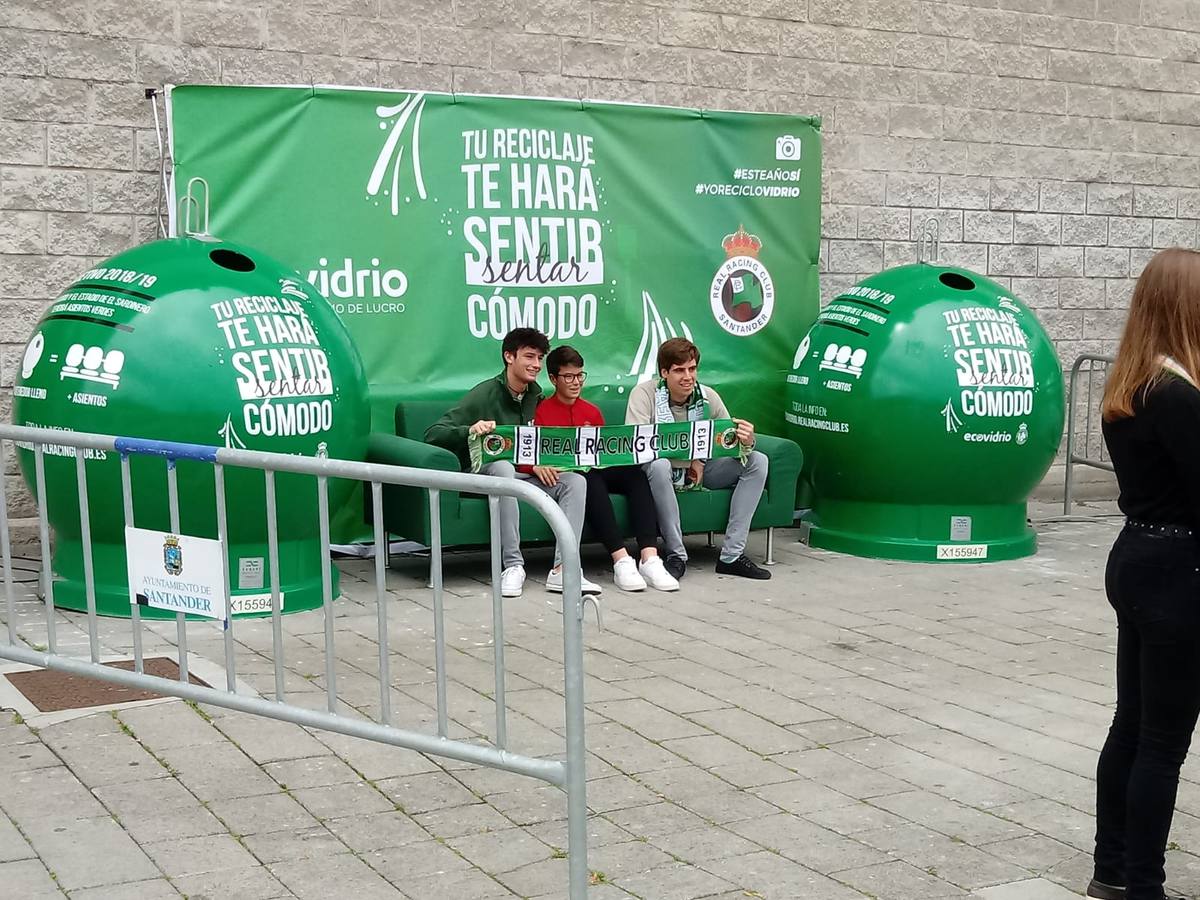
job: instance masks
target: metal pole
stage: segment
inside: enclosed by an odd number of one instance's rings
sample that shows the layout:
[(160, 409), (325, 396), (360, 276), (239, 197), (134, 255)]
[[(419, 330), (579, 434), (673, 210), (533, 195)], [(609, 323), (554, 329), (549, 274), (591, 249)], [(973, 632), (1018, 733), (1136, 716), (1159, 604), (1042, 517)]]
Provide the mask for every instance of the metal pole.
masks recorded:
[(434, 617), (436, 697), (438, 735), (444, 738), (448, 733), (448, 721), (445, 652), (442, 544), (440, 506), (440, 490), (430, 489), (428, 494), (431, 519), (430, 571), (433, 594)]
[(39, 533), (42, 561), (42, 582), (47, 624), (47, 645), (50, 652), (55, 653), (57, 648), (55, 611), (53, 595), (53, 577), (51, 565), (51, 554), (46, 495), (43, 444), (37, 444), (34, 449), (37, 504), (39, 513)]
[(98, 624), (97, 619), (93, 558), (91, 542), (89, 501), (88, 494), (84, 450), (77, 447), (75, 451), (77, 482), (85, 593), (88, 623), (90, 657), (93, 662), (99, 662)]
[(766, 555), (765, 564), (772, 567), (776, 562), (774, 556), (774, 527), (768, 527), (766, 537)]
[(563, 577), (563, 613), (564, 685), (566, 737), (566, 790), (568, 810), (569, 894), (571, 900), (585, 900), (589, 881), (587, 853), (586, 760), (583, 657), (583, 609), (581, 589), (582, 578), (578, 539), (560, 511), (557, 521), (547, 517), (555, 533), (561, 557)]
[[(135, 527), (135, 522), (131, 483), (130, 461), (127, 454), (121, 453), (120, 457), (123, 501), (124, 523), (126, 528)], [(131, 601), (131, 624), (134, 654), (135, 672), (139, 674), (143, 673), (143, 656), (140, 607), (137, 603)]]
[(275, 698), (277, 702), (284, 702), (284, 677), (281, 612), (277, 511), (274, 472), (266, 468), (264, 472), (268, 543), (268, 563), (270, 571), (273, 653), (275, 689)]
[(4, 441), (0, 440), (0, 547), (2, 547), (7, 619), (8, 643), (13, 644), (16, 640), (15, 617), (15, 603), (12, 572), (12, 556), (7, 507)]
[(488, 497), (491, 559), (493, 615), (494, 681), (494, 698), (496, 722), (496, 745), (503, 750), (507, 747), (506, 705), (505, 695), (504, 622), (501, 589), (501, 559), (502, 551), (500, 535), (499, 498), (493, 495)]
[[(170, 524), (171, 531), (177, 536), (180, 532), (180, 521), (176, 464), (175, 458), (168, 458), (167, 463), (168, 494), (169, 500)], [(178, 662), (179, 680), (185, 682), (189, 681), (187, 651), (186, 615), (181, 612), (176, 612), (178, 651)]]
[(371, 485), (373, 508), (373, 523), (375, 547), (375, 562), (377, 617), (379, 645), (379, 664), (381, 715), (380, 721), (388, 726), (391, 722), (389, 644), (387, 616), (386, 575), (387, 534), (384, 529), (382, 503), (382, 484), (372, 480)]
[(1070, 515), (1072, 497), (1072, 475), (1075, 428), (1075, 401), (1077, 397), (1077, 377), (1083, 357), (1079, 357), (1072, 366), (1069, 377), (1067, 405), (1067, 426), (1066, 457), (1064, 477), (1064, 515)]
[(227, 691), (236, 692), (235, 653), (230, 575), (230, 563), (227, 514), (224, 478), (224, 467), (219, 463), (214, 463), (215, 498), (217, 517), (218, 536), (221, 546), (223, 573), (223, 586), (227, 612), (223, 633)]
[(337, 693), (332, 582), (327, 479), (323, 476), (316, 476), (321, 549), (321, 564), (325, 641), (326, 687), (328, 709), (330, 713), (337, 713)]

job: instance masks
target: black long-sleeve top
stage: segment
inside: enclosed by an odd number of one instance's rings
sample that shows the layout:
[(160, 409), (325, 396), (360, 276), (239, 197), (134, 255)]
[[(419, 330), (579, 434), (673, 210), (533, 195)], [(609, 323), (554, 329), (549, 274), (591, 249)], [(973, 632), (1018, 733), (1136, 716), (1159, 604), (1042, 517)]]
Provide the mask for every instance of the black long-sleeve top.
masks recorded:
[(1169, 375), (1148, 392), (1140, 391), (1134, 396), (1134, 416), (1103, 422), (1102, 430), (1116, 474), (1120, 490), (1119, 507), (1127, 517), (1157, 524), (1172, 524), (1190, 527), (1200, 527), (1200, 390), (1176, 375)]

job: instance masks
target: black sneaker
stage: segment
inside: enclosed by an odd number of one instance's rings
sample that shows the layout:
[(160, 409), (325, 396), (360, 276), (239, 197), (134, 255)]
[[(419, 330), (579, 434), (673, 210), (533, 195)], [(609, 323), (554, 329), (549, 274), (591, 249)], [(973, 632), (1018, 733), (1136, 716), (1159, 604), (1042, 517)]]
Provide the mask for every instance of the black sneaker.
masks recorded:
[(686, 571), (686, 559), (677, 555), (670, 555), (664, 561), (664, 567), (669, 574), (678, 581), (682, 579)]
[(716, 574), (730, 575), (761, 580), (769, 580), (772, 576), (770, 571), (754, 563), (747, 555), (744, 554), (731, 562), (727, 562), (719, 560), (715, 568)]
[(1117, 886), (1098, 881), (1094, 877), (1089, 883), (1085, 892), (1085, 897), (1090, 898), (1096, 898), (1096, 900), (1124, 900), (1126, 893), (1126, 888), (1123, 886)]

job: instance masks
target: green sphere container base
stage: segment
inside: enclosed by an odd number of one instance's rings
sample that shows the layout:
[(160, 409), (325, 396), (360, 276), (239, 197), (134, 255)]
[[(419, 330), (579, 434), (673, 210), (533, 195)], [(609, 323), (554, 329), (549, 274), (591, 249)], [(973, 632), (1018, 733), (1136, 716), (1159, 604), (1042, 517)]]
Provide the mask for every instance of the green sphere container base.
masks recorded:
[[(1033, 555), (1037, 548), (1036, 531), (1028, 524), (1026, 503), (980, 506), (919, 506), (876, 502), (824, 500), (804, 517), (809, 527), (808, 542), (810, 546), (864, 557), (919, 562), (952, 563), (1006, 561)], [(951, 518), (970, 521), (970, 538), (953, 540), (949, 532)]]

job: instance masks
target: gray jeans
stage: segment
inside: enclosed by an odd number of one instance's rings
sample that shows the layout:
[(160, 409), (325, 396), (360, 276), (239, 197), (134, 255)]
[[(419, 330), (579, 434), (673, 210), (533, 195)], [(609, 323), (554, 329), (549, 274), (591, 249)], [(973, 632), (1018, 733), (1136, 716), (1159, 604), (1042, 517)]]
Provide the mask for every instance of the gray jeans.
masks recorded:
[[(768, 456), (758, 451), (751, 451), (744, 466), (738, 459), (729, 457), (709, 460), (705, 466), (702, 484), (713, 489), (723, 489), (735, 485), (730, 505), (730, 511), (720, 555), (723, 561), (732, 561), (744, 553), (751, 521), (765, 486), (769, 465)], [(660, 532), (663, 537), (665, 555), (688, 559), (683, 540), (677, 496), (671, 480), (671, 462), (665, 459), (657, 459), (643, 465), (654, 499)]]
[[(516, 472), (512, 462), (499, 461), (482, 466), (480, 473), (497, 477), (519, 478), (545, 491), (561, 508), (570, 522), (578, 545), (583, 526), (586, 503), (586, 480), (582, 474), (575, 472), (559, 473), (558, 482), (554, 487), (547, 487), (535, 476)], [(502, 567), (507, 568), (524, 564), (520, 548), (519, 503), (514, 497), (501, 497), (499, 501), (499, 506)], [(558, 566), (562, 559), (556, 546), (554, 565)]]

